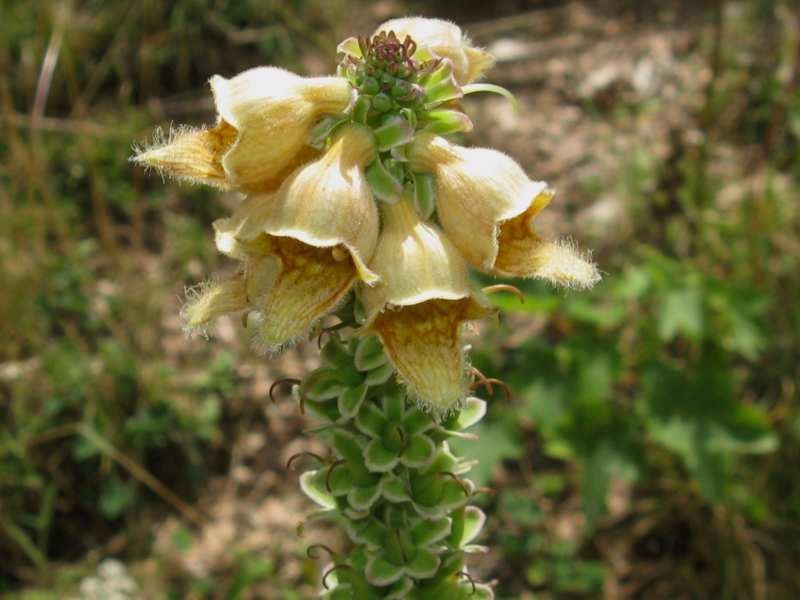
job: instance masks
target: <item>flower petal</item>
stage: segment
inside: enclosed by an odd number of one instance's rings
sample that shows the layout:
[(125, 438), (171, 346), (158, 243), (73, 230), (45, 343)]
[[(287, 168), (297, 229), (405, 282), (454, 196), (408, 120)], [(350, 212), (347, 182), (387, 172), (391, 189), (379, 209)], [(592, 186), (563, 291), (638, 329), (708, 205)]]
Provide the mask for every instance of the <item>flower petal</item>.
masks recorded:
[(379, 335), (389, 357), (412, 394), (423, 406), (437, 413), (444, 413), (456, 407), (467, 395), (466, 364), (461, 336), (462, 325), (467, 321), (478, 319), (488, 315), (488, 309), (470, 297), (457, 300), (431, 300), (410, 306), (390, 307), (376, 316), (369, 327)]
[[(348, 292), (356, 279), (356, 270), (350, 260), (342, 260), (335, 252), (338, 248), (319, 248), (288, 237), (270, 237), (270, 254), (279, 260), (279, 272), (259, 306), (255, 317), (256, 333), (253, 339), (257, 347), (264, 350), (273, 351), (304, 334), (314, 322), (335, 308)], [(346, 252), (339, 251), (346, 256)]]
[(595, 264), (579, 252), (570, 241), (547, 242), (541, 239), (533, 229), (533, 221), (540, 210), (549, 203), (553, 192), (546, 191), (539, 195), (526, 212), (503, 223), (500, 228), (499, 239), (499, 251), (491, 273), (498, 275), (514, 277), (537, 277), (565, 287), (585, 289), (591, 287), (599, 281), (601, 277)]
[(222, 164), (230, 181), (245, 192), (269, 191), (276, 189), (282, 180), (298, 164), (298, 158), (309, 160), (315, 151), (306, 146), (308, 135), (316, 120), (323, 114), (344, 112), (352, 98), (352, 89), (346, 79), (334, 77), (304, 78), (277, 67), (258, 67), (244, 72), (228, 80), (217, 75), (210, 81), (217, 110), (223, 120), (233, 126), (238, 134), (236, 141), (222, 159)]
[(378, 277), (365, 265), (373, 253), (377, 242), (379, 223), (378, 213), (362, 166), (374, 157), (374, 140), (367, 129), (359, 126), (346, 126), (339, 132), (323, 156), (299, 169), (283, 184), (266, 210), (260, 230), (274, 236), (288, 236), (315, 247), (328, 247), (343, 246), (349, 253), (361, 279), (368, 283), (374, 283)]
[(146, 167), (154, 168), (164, 175), (192, 183), (200, 183), (226, 189), (230, 186), (221, 162), (221, 158), (233, 144), (237, 134), (236, 129), (222, 120), (218, 125), (210, 129), (180, 128), (170, 136), (169, 140), (136, 152), (131, 160)]
[(227, 280), (204, 284), (198, 287), (187, 291), (187, 301), (180, 314), (186, 331), (190, 333), (203, 332), (204, 327), (219, 316), (237, 312), (247, 308), (247, 299), (245, 281), (241, 273)]
[(494, 57), (487, 52), (472, 45), (470, 40), (456, 24), (444, 20), (418, 17), (391, 19), (378, 27), (375, 32), (392, 31), (402, 40), (407, 34), (416, 42), (419, 56), (425, 49), (436, 57), (449, 59), (453, 62), (456, 79), (462, 85), (473, 81), (494, 65)]

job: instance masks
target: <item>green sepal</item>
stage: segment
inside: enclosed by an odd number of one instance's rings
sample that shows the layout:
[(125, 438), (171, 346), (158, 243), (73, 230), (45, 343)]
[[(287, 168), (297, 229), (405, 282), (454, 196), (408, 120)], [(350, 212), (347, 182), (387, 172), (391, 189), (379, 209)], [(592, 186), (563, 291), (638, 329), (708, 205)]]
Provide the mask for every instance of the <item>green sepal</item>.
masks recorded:
[[(334, 496), (342, 496), (348, 494), (354, 485), (353, 475), (350, 469), (344, 465), (334, 467), (330, 466), (325, 469), (319, 469), (325, 475), (326, 491)], [(330, 490), (326, 489), (329, 485)]]
[(423, 433), (429, 430), (434, 426), (434, 422), (430, 416), (414, 406), (413, 408), (407, 409), (403, 419), (403, 425), (404, 429), (409, 436), (413, 436), (417, 434)]
[(475, 506), (468, 506), (452, 513), (452, 528), (447, 542), (454, 548), (462, 548), (466, 546), (478, 536), (482, 529), (486, 519), (485, 515), (481, 509)]
[[(349, 584), (336, 584), (336, 587), (324, 593), (321, 597), (324, 600), (355, 600), (356, 598), (354, 588)], [(330, 587), (333, 574), (329, 577), (327, 582)]]
[(371, 584), (381, 587), (387, 586), (399, 580), (406, 573), (402, 566), (392, 564), (383, 557), (382, 554), (375, 554), (369, 558), (364, 575)]
[(351, 507), (359, 511), (365, 511), (370, 509), (380, 496), (381, 492), (381, 487), (377, 484), (367, 487), (353, 487), (347, 495), (347, 500)]
[(381, 343), (377, 336), (371, 335), (360, 339), (359, 338), (354, 357), (354, 364), (359, 371), (370, 371), (384, 365), (388, 360), (385, 354)]
[(352, 120), (356, 123), (366, 125), (369, 112), (371, 108), (371, 100), (366, 96), (360, 95), (357, 99), (353, 106), (352, 113)]
[(419, 83), (424, 87), (430, 86), (436, 84), (453, 76), (453, 62), (449, 59), (445, 58), (439, 62), (435, 69), (421, 77)]
[(435, 447), (433, 441), (428, 437), (422, 434), (411, 436), (400, 458), (404, 465), (411, 468), (423, 468), (430, 463), (435, 453)]
[(425, 468), (424, 473), (432, 473), (451, 472), (457, 474), (462, 471), (459, 468), (459, 459), (453, 455), (447, 443), (443, 442), (441, 446), (437, 450), (435, 457), (429, 466)]
[(353, 306), (353, 317), (358, 325), (363, 325), (367, 320), (367, 316), (366, 309), (363, 303), (356, 294)]
[(347, 345), (337, 337), (333, 336), (323, 347), (321, 353), (321, 357), (325, 365), (338, 369), (339, 368), (351, 366), (353, 362), (353, 357)]
[(489, 83), (472, 83), (464, 86), (462, 89), (464, 95), (480, 92), (488, 92), (500, 95), (510, 101), (514, 110), (518, 110), (519, 106), (517, 99), (509, 90), (498, 85)]
[(488, 554), (489, 550), (488, 546), (471, 544), (465, 546), (461, 549), (464, 553), (469, 554)]
[(463, 93), (461, 88), (453, 76), (451, 76), (436, 83), (425, 86), (425, 108), (429, 110), (434, 108), (442, 104), (462, 97)]
[(340, 395), (337, 404), (342, 419), (348, 420), (354, 417), (358, 412), (366, 396), (368, 385), (364, 383), (354, 388), (350, 388)]
[(422, 130), (426, 132), (438, 135), (448, 135), (461, 132), (470, 132), (473, 128), (473, 124), (469, 117), (464, 113), (460, 111), (451, 109), (437, 109), (426, 112), (424, 117)]
[(394, 368), (392, 364), (388, 362), (368, 372), (365, 382), (370, 386), (382, 385), (388, 381), (394, 373)]
[(432, 216), (435, 210), (436, 204), (436, 181), (433, 175), (425, 173), (412, 173), (413, 185), (413, 204), (420, 217), (426, 220)]
[(432, 552), (426, 548), (418, 548), (411, 561), (406, 565), (405, 570), (407, 574), (416, 579), (426, 579), (434, 576), (441, 562), (440, 558)]
[(373, 472), (381, 473), (389, 471), (395, 467), (399, 461), (398, 454), (385, 448), (380, 439), (372, 439), (364, 450), (364, 463), (369, 470)]
[(325, 116), (311, 129), (307, 142), (308, 145), (317, 149), (321, 149), (325, 148), (327, 141), (334, 133), (336, 129), (347, 121), (346, 118), (331, 116)]
[(397, 179), (390, 171), (386, 169), (380, 157), (378, 155), (373, 162), (367, 167), (365, 172), (367, 180), (374, 195), (377, 200), (390, 204), (396, 203), (400, 198), (403, 188), (402, 182)]
[(404, 600), (410, 598), (410, 594), (414, 587), (414, 583), (412, 579), (408, 577), (404, 577), (392, 585), (391, 588), (385, 597), (385, 600)]
[(337, 405), (328, 401), (318, 402), (306, 399), (304, 402), (304, 407), (306, 411), (320, 419), (330, 422), (335, 422), (340, 418), (340, 414)]
[(365, 545), (371, 548), (377, 548), (385, 543), (387, 532), (385, 527), (376, 519), (368, 516), (360, 521), (348, 521), (345, 526), (345, 530), (352, 541), (356, 544)]
[(385, 474), (381, 482), (382, 494), (389, 501), (395, 503), (402, 503), (411, 500), (403, 480), (398, 477), (389, 474)]
[(363, 449), (363, 443), (354, 435), (338, 429), (332, 436), (332, 445), (340, 457), (354, 463), (359, 463), (362, 461)]
[(314, 502), (327, 509), (335, 509), (337, 506), (336, 498), (325, 488), (325, 473), (321, 470), (312, 470), (304, 473), (299, 477), (301, 490)]
[(362, 57), (362, 52), (357, 37), (349, 37), (338, 44), (336, 49), (337, 53), (342, 53), (357, 59)]
[(364, 434), (374, 438), (378, 438), (382, 436), (385, 429), (388, 423), (383, 412), (373, 403), (369, 402), (362, 405), (360, 410), (356, 417), (355, 422), (357, 428)]
[(413, 140), (414, 136), (414, 128), (406, 119), (399, 115), (395, 114), (387, 118), (380, 126), (373, 130), (375, 136), (377, 149), (381, 152), (387, 151), (395, 147), (406, 144)]
[(382, 408), (387, 421), (394, 423), (401, 423), (403, 418), (405, 409), (405, 401), (402, 393), (399, 387), (393, 385), (393, 388), (384, 392), (382, 400)]
[(413, 541), (416, 546), (429, 546), (446, 538), (451, 532), (451, 519), (445, 517), (440, 519), (430, 520), (422, 519), (411, 528), (411, 536)]
[(301, 384), (300, 388), (300, 392), (302, 396), (311, 400), (320, 401), (330, 400), (337, 397), (348, 388), (340, 381), (339, 376), (335, 370), (323, 367), (315, 370), (310, 373)]
[(463, 407), (454, 417), (451, 422), (448, 422), (448, 428), (458, 430), (464, 430), (479, 422), (486, 415), (487, 404), (484, 400), (474, 397), (468, 397), (465, 402)]

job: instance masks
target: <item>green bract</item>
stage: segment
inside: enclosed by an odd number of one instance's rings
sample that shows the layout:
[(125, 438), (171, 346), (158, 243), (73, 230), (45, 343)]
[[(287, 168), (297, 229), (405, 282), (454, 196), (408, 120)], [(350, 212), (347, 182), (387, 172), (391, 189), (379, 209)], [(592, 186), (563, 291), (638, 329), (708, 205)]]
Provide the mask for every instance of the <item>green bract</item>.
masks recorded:
[(301, 475), (301, 489), (323, 509), (314, 516), (336, 522), (345, 530), (354, 548), (346, 555), (336, 557), (325, 580), (324, 598), (356, 600), (379, 598), (459, 599), (493, 598), (491, 588), (471, 581), (463, 561), (466, 554), (486, 550), (472, 544), (486, 520), (482, 510), (468, 504), (477, 489), (466, 476), (472, 464), (452, 453), (446, 441), (479, 421), (485, 413), (485, 401), (470, 397), (462, 409), (440, 424), (407, 400), (403, 391), (391, 375), (392, 370), (378, 340), (373, 336), (344, 339), (334, 332), (322, 349), (322, 366), (310, 374), (296, 390), (305, 407), (324, 422), (318, 431), (332, 448), (332, 459)]

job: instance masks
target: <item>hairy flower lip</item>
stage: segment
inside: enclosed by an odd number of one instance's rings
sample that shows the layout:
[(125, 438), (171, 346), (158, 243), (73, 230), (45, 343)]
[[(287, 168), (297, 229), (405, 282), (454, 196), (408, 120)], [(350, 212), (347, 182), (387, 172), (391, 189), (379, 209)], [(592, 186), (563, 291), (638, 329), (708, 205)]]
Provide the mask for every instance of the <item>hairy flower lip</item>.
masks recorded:
[(483, 318), (492, 312), (487, 301), (470, 288), (466, 263), (444, 234), (435, 225), (422, 221), (406, 196), (399, 203), (382, 207), (384, 226), (370, 267), (380, 275), (381, 280), (375, 287), (362, 289), (361, 296), (368, 314), (363, 332), (376, 332), (393, 364), (419, 402), (434, 412), (447, 412), (467, 396), (466, 360), (461, 342), (461, 330), (465, 322)]

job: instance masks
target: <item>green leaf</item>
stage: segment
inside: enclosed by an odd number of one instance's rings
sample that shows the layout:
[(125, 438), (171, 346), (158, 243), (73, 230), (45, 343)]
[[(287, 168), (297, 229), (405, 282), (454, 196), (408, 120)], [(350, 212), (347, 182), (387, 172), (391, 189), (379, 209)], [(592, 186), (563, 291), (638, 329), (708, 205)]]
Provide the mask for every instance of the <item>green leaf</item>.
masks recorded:
[(435, 446), (432, 440), (424, 434), (419, 434), (411, 437), (401, 456), (402, 463), (408, 467), (413, 468), (423, 468), (431, 462), (435, 452)]
[(375, 404), (370, 402), (363, 403), (361, 408), (355, 419), (355, 424), (360, 431), (369, 436), (375, 438), (381, 437), (386, 428), (388, 422), (383, 413)]
[(339, 456), (354, 463), (359, 463), (362, 461), (363, 447), (361, 440), (352, 434), (339, 430), (334, 433), (333, 437), (332, 444)]
[(464, 406), (455, 417), (455, 422), (449, 428), (462, 431), (477, 423), (483, 418), (486, 413), (487, 404), (484, 400), (474, 397), (469, 397), (465, 402)]
[(429, 546), (447, 537), (451, 531), (451, 519), (445, 517), (440, 519), (430, 520), (422, 519), (411, 528), (411, 536), (413, 541), (416, 546)]
[(300, 478), (300, 486), (302, 491), (312, 500), (321, 506), (327, 509), (335, 509), (337, 506), (335, 498), (325, 487), (325, 474), (323, 470), (311, 470), (302, 474)]
[(434, 426), (434, 422), (430, 416), (417, 408), (414, 407), (407, 410), (403, 420), (403, 426), (407, 434), (411, 436), (428, 431), (430, 429)]
[(301, 385), (300, 391), (303, 396), (312, 400), (319, 401), (329, 400), (337, 397), (348, 388), (341, 382), (335, 370), (327, 368), (320, 368), (311, 372), (305, 379)]
[(403, 566), (395, 565), (389, 562), (380, 554), (375, 554), (369, 558), (365, 572), (366, 577), (369, 582), (374, 585), (383, 587), (398, 581), (405, 573)]
[(389, 150), (394, 147), (403, 145), (410, 142), (414, 139), (414, 129), (407, 120), (399, 115), (390, 115), (380, 126), (373, 130), (376, 140), (377, 148), (379, 152), (384, 152)]
[(381, 343), (377, 336), (372, 335), (359, 339), (354, 358), (354, 364), (359, 371), (371, 371), (386, 364), (388, 359), (385, 354)]
[(370, 471), (380, 473), (388, 471), (394, 468), (400, 460), (397, 454), (385, 448), (380, 439), (372, 439), (369, 443), (364, 451), (364, 463)]
[(462, 548), (473, 541), (480, 533), (486, 520), (486, 515), (477, 507), (473, 506), (469, 506), (455, 512), (453, 516), (451, 533), (448, 539), (449, 544), (457, 548)]
[(428, 549), (424, 548), (418, 548), (413, 558), (406, 566), (406, 572), (412, 577), (416, 579), (426, 579), (434, 576), (441, 562), (440, 558)]
[(392, 423), (401, 423), (403, 418), (405, 409), (405, 400), (399, 387), (395, 386), (385, 392), (382, 399), (382, 407), (387, 420)]
[(338, 409), (343, 419), (348, 420), (354, 417), (358, 412), (366, 396), (368, 387), (365, 382), (357, 387), (349, 389), (338, 397)]
[(437, 194), (435, 176), (425, 173), (413, 173), (413, 201), (414, 207), (419, 216), (426, 220), (430, 219), (435, 210)]
[(403, 184), (393, 175), (387, 170), (378, 156), (365, 170), (366, 177), (375, 198), (380, 201), (390, 204), (394, 204), (399, 200), (403, 190)]
[(401, 503), (409, 500), (410, 498), (404, 482), (399, 478), (393, 475), (388, 474), (383, 477), (381, 483), (382, 493), (387, 500), (394, 503)]
[(388, 362), (368, 372), (365, 382), (370, 386), (377, 386), (386, 383), (394, 373), (394, 368), (392, 364)]
[(659, 337), (665, 341), (671, 341), (677, 334), (682, 334), (691, 340), (698, 340), (702, 336), (704, 328), (703, 301), (701, 290), (696, 288), (688, 288), (669, 291), (662, 301), (659, 322)]
[(361, 511), (365, 511), (371, 508), (375, 501), (380, 497), (381, 489), (379, 485), (375, 484), (375, 485), (366, 487), (352, 488), (347, 496), (348, 503), (355, 509)]

